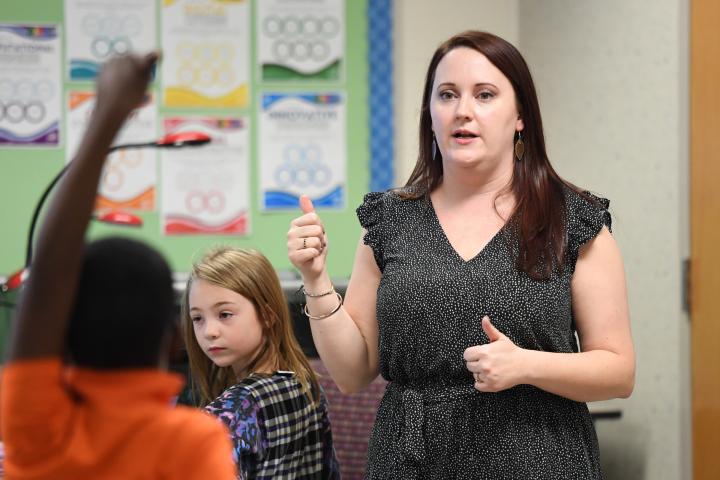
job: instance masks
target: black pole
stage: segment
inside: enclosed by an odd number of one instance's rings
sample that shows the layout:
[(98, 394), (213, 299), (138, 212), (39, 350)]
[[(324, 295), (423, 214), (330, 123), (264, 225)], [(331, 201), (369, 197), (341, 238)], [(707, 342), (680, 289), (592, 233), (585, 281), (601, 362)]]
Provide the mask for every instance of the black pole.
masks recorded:
[[(27, 242), (25, 268), (30, 267), (32, 261), (34, 233), (39, 215), (48, 196), (54, 187), (67, 171), (72, 162), (68, 162), (57, 174), (46, 188), (39, 200), (36, 206), (31, 220)], [(109, 154), (118, 149), (133, 149), (157, 146), (156, 142), (148, 142), (144, 143), (111, 146), (108, 150), (108, 154)]]

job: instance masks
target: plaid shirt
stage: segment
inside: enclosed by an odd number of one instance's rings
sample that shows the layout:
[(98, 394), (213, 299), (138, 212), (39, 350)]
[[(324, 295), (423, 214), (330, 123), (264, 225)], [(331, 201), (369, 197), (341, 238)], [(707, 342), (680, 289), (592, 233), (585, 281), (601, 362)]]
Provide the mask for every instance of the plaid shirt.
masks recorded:
[(226, 390), (216, 399), (205, 407), (206, 411), (216, 416), (230, 429), (233, 446), (233, 457), (238, 465), (238, 479), (340, 479), (340, 472), (333, 447), (332, 436), (327, 410), (327, 400), (322, 390), (319, 402), (313, 404), (303, 392), (300, 383), (293, 372), (277, 372), (270, 376), (253, 375)]

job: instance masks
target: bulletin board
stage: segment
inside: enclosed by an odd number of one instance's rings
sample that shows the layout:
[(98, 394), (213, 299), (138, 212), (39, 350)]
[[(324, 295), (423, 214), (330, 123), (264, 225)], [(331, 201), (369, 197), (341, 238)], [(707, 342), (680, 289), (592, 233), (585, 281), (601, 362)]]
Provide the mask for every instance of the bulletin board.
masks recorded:
[[(160, 249), (176, 272), (187, 272), (192, 261), (209, 248), (222, 244), (261, 249), (279, 271), (292, 270), (286, 254), (286, 234), (290, 221), (300, 213), (287, 198), (277, 195), (270, 200), (263, 189), (264, 169), (278, 153), (266, 154), (264, 164), (260, 162), (260, 144), (271, 145), (272, 139), (262, 140), (260, 125), (267, 132), (278, 117), (271, 114), (272, 106), (287, 102), (307, 101), (304, 95), (320, 105), (332, 107), (332, 102), (342, 102), (344, 141), (334, 146), (344, 150), (347, 159), (343, 164), (345, 180), (340, 202), (330, 203), (319, 212), (325, 224), (330, 243), (329, 274), (334, 277), (348, 277), (361, 230), (354, 211), (370, 187), (370, 157), (368, 37), (368, 0), (343, 0), (344, 30), (344, 49), (341, 62), (324, 69), (321, 74), (293, 80), (293, 70), (262, 61), (268, 54), (258, 44), (262, 28), (268, 37), (276, 34), (278, 29), (271, 12), (264, 15), (262, 25), (257, 25), (258, 9), (265, 8), (264, 0), (246, 0), (249, 30), (241, 33), (249, 36), (249, 71), (242, 73), (247, 78), (246, 87), (233, 90), (219, 107), (210, 100), (201, 101), (202, 93), (162, 88), (160, 82), (169, 70), (180, 73), (181, 63), (159, 67), (153, 89), (158, 122), (153, 126), (157, 137), (168, 128), (181, 128), (186, 117), (230, 118), (243, 117), (243, 125), (218, 122), (196, 123), (194, 127), (234, 129), (228, 137), (246, 141), (247, 185), (236, 193), (246, 201), (249, 227), (243, 234), (169, 234), (161, 210), (164, 193), (159, 183), (155, 193), (157, 205), (153, 211), (135, 211), (145, 223), (139, 228), (124, 228), (92, 222), (88, 236), (124, 235), (140, 239)], [(60, 117), (60, 146), (24, 147), (0, 145), (0, 276), (13, 272), (23, 265), (29, 222), (37, 201), (46, 186), (67, 160), (69, 144), (77, 140), (68, 135), (67, 96), (73, 91), (92, 90), (92, 84), (81, 77), (92, 70), (92, 65), (66, 63), (66, 52), (80, 48), (69, 44), (65, 24), (66, 6), (61, 0), (3, 0), (0, 23), (56, 26), (60, 27), (60, 45), (64, 52), (62, 66), (63, 113)], [(152, 3), (156, 25), (155, 42), (161, 49), (171, 36), (175, 36), (174, 48), (181, 52), (183, 47), (182, 28), (172, 32), (163, 31), (161, 9), (173, 4), (174, 0), (131, 0)], [(265, 41), (265, 48), (274, 48), (277, 55), (287, 53), (288, 45)], [(203, 152), (202, 147), (187, 154), (197, 158), (208, 157), (208, 164), (219, 160)], [(286, 179), (281, 165), (277, 165), (273, 179)], [(319, 45), (308, 50), (318, 55), (330, 54)], [(314, 154), (312, 150), (289, 153), (311, 158)], [(95, 47), (103, 51), (111, 47), (99, 42)], [(161, 169), (164, 161), (158, 153), (157, 168)], [(99, 27), (88, 20), (89, 29)], [(331, 35), (333, 25), (324, 26)], [(117, 0), (113, 4), (122, 5), (124, 0)], [(112, 47), (127, 48), (123, 43)], [(210, 198), (205, 203), (219, 202)], [(178, 61), (167, 58), (168, 63)]]

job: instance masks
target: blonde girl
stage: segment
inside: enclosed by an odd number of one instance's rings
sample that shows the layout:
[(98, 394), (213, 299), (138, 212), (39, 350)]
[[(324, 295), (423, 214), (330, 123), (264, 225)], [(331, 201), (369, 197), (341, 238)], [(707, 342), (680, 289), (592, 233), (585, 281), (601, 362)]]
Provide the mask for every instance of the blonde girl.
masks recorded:
[(222, 247), (209, 252), (193, 266), (182, 303), (183, 332), (187, 348), (192, 378), (205, 410), (221, 419), (229, 428), (233, 445), (233, 456), (238, 468), (238, 478), (273, 478), (278, 476), (300, 479), (339, 478), (339, 470), (334, 453), (326, 400), (315, 375), (295, 338), (287, 305), (277, 274), (267, 258), (258, 251)]

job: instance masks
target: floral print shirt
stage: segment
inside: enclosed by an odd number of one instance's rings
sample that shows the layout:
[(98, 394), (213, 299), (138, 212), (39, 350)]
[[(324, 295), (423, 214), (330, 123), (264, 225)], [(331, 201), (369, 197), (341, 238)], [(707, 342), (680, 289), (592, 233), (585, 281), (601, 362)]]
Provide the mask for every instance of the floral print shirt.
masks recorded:
[(233, 457), (238, 468), (238, 479), (339, 479), (340, 475), (333, 445), (326, 398), (322, 391), (314, 404), (303, 391), (301, 384), (293, 372), (277, 372), (272, 375), (253, 375), (226, 390), (216, 399), (206, 406), (205, 410), (219, 418), (229, 429), (233, 445)]

